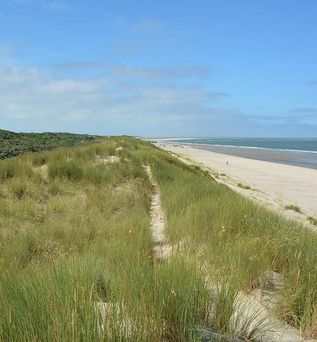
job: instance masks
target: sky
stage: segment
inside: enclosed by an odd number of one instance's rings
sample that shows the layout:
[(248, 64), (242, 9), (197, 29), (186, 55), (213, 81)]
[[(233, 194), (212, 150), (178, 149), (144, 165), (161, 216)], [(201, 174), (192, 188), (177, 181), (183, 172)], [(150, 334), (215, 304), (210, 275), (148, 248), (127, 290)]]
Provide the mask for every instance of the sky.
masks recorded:
[(127, 134), (144, 136), (241, 137), (317, 137), (317, 0), (148, 0), (0, 0), (0, 128), (16, 131), (63, 131), (107, 135)]

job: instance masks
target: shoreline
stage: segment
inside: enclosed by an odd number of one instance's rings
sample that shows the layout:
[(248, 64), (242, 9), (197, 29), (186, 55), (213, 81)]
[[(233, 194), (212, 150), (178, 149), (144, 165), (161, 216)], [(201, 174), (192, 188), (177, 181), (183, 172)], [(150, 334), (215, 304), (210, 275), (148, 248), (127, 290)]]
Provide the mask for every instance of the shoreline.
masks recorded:
[(160, 142), (160, 144), (167, 145), (182, 146), (186, 146), (198, 149), (210, 151), (217, 153), (239, 157), (270, 162), (289, 165), (298, 166), (317, 170), (317, 152), (315, 151), (287, 150), (263, 148), (259, 147), (234, 146), (220, 145), (200, 144), (182, 143), (183, 144), (176, 143)]
[(229, 148), (244, 149), (249, 150), (247, 149), (254, 150), (275, 151), (279, 152), (300, 153), (308, 153), (317, 154), (317, 151), (313, 150), (307, 150), (280, 148), (275, 148), (261, 147), (253, 146), (233, 145), (213, 144), (192, 143), (186, 143), (184, 142), (180, 143), (176, 141), (172, 143), (176, 144), (179, 143), (179, 144), (184, 145), (202, 147)]
[[(288, 218), (295, 219), (316, 229), (317, 227), (309, 224), (308, 217), (317, 217), (317, 169), (281, 163), (261, 160), (220, 153), (187, 145), (164, 144), (160, 143), (158, 146), (174, 154), (187, 163), (198, 164), (199, 166), (212, 172), (217, 181), (226, 185), (245, 196), (255, 200), (266, 206), (279, 212)], [(285, 209), (286, 206), (297, 206), (300, 212)]]

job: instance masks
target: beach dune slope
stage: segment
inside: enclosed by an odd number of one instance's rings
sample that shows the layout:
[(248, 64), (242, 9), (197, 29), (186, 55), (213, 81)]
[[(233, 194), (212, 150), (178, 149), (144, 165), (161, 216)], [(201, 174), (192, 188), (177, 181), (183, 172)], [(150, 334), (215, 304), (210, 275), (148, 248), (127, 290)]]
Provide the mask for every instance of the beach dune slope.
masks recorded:
[(164, 149), (191, 159), (193, 162), (209, 168), (218, 173), (218, 181), (224, 183), (237, 190), (278, 210), (283, 210), (286, 215), (300, 218), (309, 217), (317, 217), (317, 170), (301, 167), (277, 163), (244, 158), (194, 148), (184, 145), (164, 145)]

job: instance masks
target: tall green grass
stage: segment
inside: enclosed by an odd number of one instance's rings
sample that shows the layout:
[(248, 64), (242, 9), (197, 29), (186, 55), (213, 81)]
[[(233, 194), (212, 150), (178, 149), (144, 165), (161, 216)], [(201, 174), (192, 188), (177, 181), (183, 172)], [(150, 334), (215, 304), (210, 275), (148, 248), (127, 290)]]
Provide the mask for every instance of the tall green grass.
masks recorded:
[[(209, 327), (221, 334), (253, 340), (246, 326), (235, 329), (232, 325), (234, 301), (239, 291), (250, 291), (261, 287), (261, 276), (270, 269), (284, 275), (284, 287), (279, 293), (278, 315), (287, 322), (302, 329), (307, 336), (317, 336), (317, 275), (316, 236), (312, 232), (261, 207), (215, 182), (211, 176), (197, 167), (188, 166), (148, 143), (127, 137), (107, 138), (100, 144), (28, 155), (0, 162), (0, 266), (3, 271), (0, 275), (0, 341), (198, 341), (197, 327)], [(167, 261), (156, 260), (153, 254), (153, 244), (149, 227), (152, 188), (143, 167), (149, 163), (160, 187), (167, 225), (166, 234), (171, 245), (181, 243), (182, 248)], [(114, 164), (99, 162), (111, 155), (119, 156), (120, 161)], [(211, 283), (218, 288), (217, 296), (210, 288)]]
[[(73, 149), (60, 149), (44, 154), (28, 155), (0, 163), (3, 172), (0, 201), (0, 266), (3, 271), (0, 276), (0, 341), (127, 341), (196, 340), (195, 326), (205, 321), (209, 299), (209, 294), (205, 287), (203, 275), (182, 256), (173, 258), (169, 263), (163, 264), (154, 260), (150, 230), (150, 201), (152, 187), (143, 168), (143, 158), (136, 153), (143, 144), (133, 139), (105, 139), (104, 143)], [(121, 161), (116, 164), (97, 164), (98, 159), (114, 154), (118, 155)], [(110, 312), (104, 317), (101, 308), (109, 304)], [(122, 145), (124, 149), (115, 150)]]
[(167, 232), (170, 242), (175, 244), (181, 241), (185, 242), (188, 249), (192, 249), (193, 257), (199, 254), (200, 261), (208, 266), (210, 276), (216, 284), (228, 284), (237, 291), (250, 291), (260, 287), (261, 279), (266, 271), (270, 270), (280, 272), (284, 277), (284, 288), (279, 294), (280, 300), (277, 315), (289, 323), (301, 329), (308, 336), (317, 336), (317, 255), (316, 251), (317, 241), (317, 235), (297, 223), (285, 219), (274, 213), (239, 195), (223, 185), (210, 180), (205, 173), (200, 172), (173, 159), (164, 152), (157, 149), (151, 161), (155, 175), (161, 188), (163, 204), (166, 212), (167, 220)]

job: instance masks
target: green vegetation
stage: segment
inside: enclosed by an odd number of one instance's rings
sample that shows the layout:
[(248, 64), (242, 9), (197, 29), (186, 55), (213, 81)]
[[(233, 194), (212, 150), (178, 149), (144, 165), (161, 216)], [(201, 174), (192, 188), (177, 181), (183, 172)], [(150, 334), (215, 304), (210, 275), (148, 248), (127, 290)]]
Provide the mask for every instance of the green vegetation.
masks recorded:
[(317, 226), (317, 218), (311, 216), (307, 218), (310, 223), (316, 226)]
[[(3, 271), (0, 275), (0, 341), (198, 341), (196, 326), (207, 326), (227, 336), (235, 335), (248, 340), (253, 339), (246, 327), (236, 327), (232, 322), (234, 301), (240, 290), (247, 292), (261, 286), (259, 279), (269, 269), (284, 275), (284, 287), (280, 291), (278, 313), (284, 320), (301, 329), (309, 336), (317, 336), (317, 274), (316, 235), (291, 221), (287, 221), (235, 193), (223, 185), (216, 183), (210, 175), (196, 167), (188, 166), (148, 143), (127, 137), (106, 139), (97, 144), (69, 149), (60, 148), (50, 152), (28, 154), (0, 162), (0, 265)], [(166, 215), (168, 243), (183, 246), (167, 260), (155, 260), (150, 229), (150, 210), (152, 187), (143, 168), (146, 163), (150, 165), (161, 190), (162, 202)], [(205, 279), (207, 275), (219, 292), (217, 296), (208, 288)], [(119, 157), (119, 162), (109, 162), (109, 155)]]
[[(216, 284), (226, 284), (236, 294), (239, 290), (250, 291), (260, 286), (260, 278), (268, 269), (282, 274), (284, 278), (284, 286), (279, 295), (279, 305), (277, 312), (281, 318), (293, 325), (300, 328), (309, 336), (317, 337), (317, 290), (315, 285), (317, 281), (317, 258), (316, 251), (317, 235), (294, 222), (286, 220), (274, 213), (235, 193), (223, 185), (213, 182), (206, 178), (204, 174), (195, 174), (189, 169), (163, 152), (157, 151), (157, 156), (153, 164), (156, 176), (162, 191), (163, 202), (167, 216), (167, 231), (170, 242), (175, 244), (182, 240), (186, 247), (186, 252), (191, 254), (190, 260), (199, 259), (199, 263), (203, 263), (209, 270), (209, 274)], [(222, 327), (226, 326), (222, 321)], [(231, 301), (234, 296), (230, 295)]]
[(47, 150), (51, 150), (57, 147), (68, 146), (74, 146), (79, 144), (90, 143), (96, 140), (97, 137), (93, 136), (77, 134), (63, 133), (18, 133), (2, 130), (0, 130), (0, 159), (6, 159), (4, 158), (14, 157), (27, 152), (38, 152)]
[(248, 185), (240, 183), (239, 182), (237, 186), (240, 188), (247, 190), (251, 190), (251, 187)]
[(292, 210), (298, 213), (301, 213), (302, 212), (300, 208), (298, 206), (294, 205), (288, 205), (284, 207), (286, 208), (284, 209), (291, 210)]
[[(149, 226), (150, 197), (152, 190), (137, 150), (142, 143), (127, 139), (106, 139), (103, 143), (72, 149), (59, 149), (43, 154), (28, 154), (0, 162), (1, 177), (0, 212), (0, 264), (3, 271), (0, 276), (0, 340), (11, 341), (88, 341), (105, 340), (158, 341), (164, 338), (171, 340), (192, 339), (196, 322), (204, 320), (204, 314), (209, 295), (198, 269), (183, 256), (174, 257), (169, 263), (159, 265), (153, 258), (152, 244)], [(107, 163), (107, 157), (115, 153), (120, 159), (119, 163)], [(107, 302), (110, 313), (104, 320), (102, 309)], [(125, 146), (122, 151), (115, 149), (119, 146)]]

